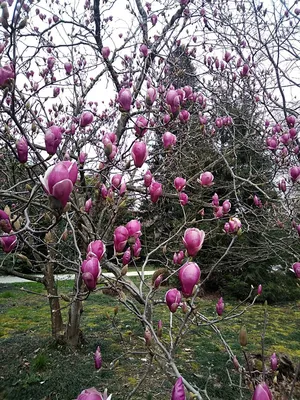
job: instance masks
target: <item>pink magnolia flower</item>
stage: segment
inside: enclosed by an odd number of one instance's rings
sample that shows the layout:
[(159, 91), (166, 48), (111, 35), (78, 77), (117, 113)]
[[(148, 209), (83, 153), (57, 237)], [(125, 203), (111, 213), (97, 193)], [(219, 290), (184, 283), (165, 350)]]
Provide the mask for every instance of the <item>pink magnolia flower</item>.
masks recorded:
[(58, 200), (64, 208), (68, 201), (74, 185), (77, 179), (78, 170), (76, 162), (65, 161), (61, 161), (55, 165), (48, 168), (46, 172), (44, 177), (40, 176), (41, 182), (47, 194), (52, 196)]
[(72, 63), (68, 62), (67, 61), (64, 65), (65, 70), (67, 75), (70, 75), (72, 71), (73, 67)]
[(176, 136), (170, 132), (165, 132), (162, 137), (163, 143), (163, 145), (165, 149), (169, 149), (176, 145)]
[(172, 391), (171, 400), (186, 400), (186, 398), (182, 377), (179, 377), (173, 387)]
[(135, 122), (135, 126), (134, 127), (136, 134), (137, 137), (143, 137), (147, 131), (148, 125), (148, 119), (143, 116), (139, 116)]
[(85, 212), (89, 214), (92, 207), (92, 200), (90, 197), (85, 203)]
[(78, 158), (80, 164), (84, 164), (85, 162), (87, 157), (87, 153), (83, 152), (80, 152), (79, 156), (79, 160)]
[(242, 225), (240, 220), (236, 217), (232, 217), (234, 218), (230, 218), (229, 223), (230, 229), (230, 233), (238, 233), (238, 232), (241, 228)]
[(103, 47), (102, 50), (102, 55), (104, 59), (108, 59), (110, 54), (110, 48), (108, 47)]
[(15, 77), (15, 73), (12, 66), (8, 64), (1, 68), (0, 69), (0, 86), (4, 86), (7, 82), (10, 79), (14, 79)]
[(139, 257), (142, 249), (141, 242), (139, 238), (137, 238), (136, 237), (135, 242), (132, 246), (132, 248), (133, 256), (137, 258)]
[(80, 127), (85, 127), (92, 123), (94, 118), (93, 114), (91, 112), (87, 111), (83, 113), (80, 118)]
[(199, 267), (196, 263), (192, 262), (187, 262), (180, 268), (179, 273), (179, 279), (181, 284), (183, 296), (188, 297), (192, 295), (194, 287), (198, 282), (200, 280), (201, 272)]
[(186, 248), (188, 255), (194, 257), (202, 247), (204, 240), (205, 236), (205, 232), (196, 228), (189, 228), (185, 231), (184, 235), (183, 240), (184, 245)]
[(213, 183), (214, 177), (212, 173), (207, 171), (207, 172), (202, 173), (198, 182), (203, 186), (205, 187), (209, 187), (209, 186), (213, 185)]
[(167, 291), (165, 298), (166, 303), (169, 309), (172, 313), (176, 312), (177, 308), (178, 308), (181, 301), (181, 293), (175, 288), (174, 288)]
[(292, 267), (293, 267), (293, 270), (297, 278), (300, 278), (300, 262), (295, 262), (297, 263), (294, 263)]
[(172, 113), (173, 114), (177, 114), (178, 110), (179, 112), (181, 98), (180, 97), (180, 96), (176, 90), (171, 89), (171, 90), (168, 91), (166, 97), (166, 102), (169, 106), (170, 110)]
[(132, 237), (137, 238), (141, 236), (142, 235), (141, 230), (141, 223), (137, 220), (131, 220), (126, 224), (126, 228), (128, 232), (129, 237)]
[(123, 266), (128, 265), (130, 263), (131, 257), (131, 251), (129, 247), (124, 253), (122, 258), (122, 262)]
[(108, 195), (108, 190), (104, 184), (102, 184), (101, 189), (101, 195), (103, 199), (106, 199)]
[(274, 135), (273, 137), (269, 137), (266, 139), (266, 143), (269, 150), (276, 150), (278, 145), (278, 141), (276, 137)]
[(278, 361), (275, 351), (270, 358), (270, 365), (272, 370), (275, 371), (277, 370), (278, 365)]
[(300, 167), (297, 166), (293, 166), (290, 170), (290, 175), (292, 179), (293, 182), (298, 181), (300, 174)]
[(11, 227), (10, 219), (6, 212), (5, 212), (2, 210), (0, 210), (0, 228), (4, 231), (2, 232), (9, 233), (12, 229), (12, 225)]
[(189, 121), (190, 117), (190, 113), (186, 110), (182, 110), (179, 114), (179, 119), (181, 123), (187, 123)]
[(176, 265), (181, 265), (184, 258), (184, 253), (182, 250), (177, 253), (174, 253), (173, 258), (173, 263)]
[(158, 20), (158, 18), (156, 14), (153, 14), (151, 17), (151, 22), (153, 26), (155, 26)]
[(107, 390), (103, 393), (98, 392), (95, 388), (90, 388), (82, 391), (80, 395), (78, 396), (76, 400), (110, 400), (112, 399), (112, 395), (107, 396)]
[(102, 357), (100, 349), (100, 347), (98, 346), (95, 353), (94, 354), (94, 359), (95, 369), (97, 370), (101, 369), (102, 365)]
[(224, 308), (224, 302), (222, 296), (218, 301), (216, 305), (216, 311), (219, 316), (221, 316), (223, 314)]
[(47, 151), (49, 155), (53, 155), (56, 153), (57, 149), (61, 142), (62, 138), (62, 131), (60, 127), (53, 125), (47, 129), (45, 136), (45, 141), (46, 151)]
[(291, 115), (292, 116), (287, 116), (286, 119), (287, 124), (288, 122), (289, 127), (294, 127), (295, 123), (296, 123), (296, 119), (295, 116)]
[(187, 194), (183, 192), (180, 192), (179, 195), (179, 200), (181, 205), (184, 206), (188, 203), (189, 199)]
[(100, 264), (98, 259), (96, 255), (93, 253), (88, 253), (87, 258), (83, 261), (81, 265), (81, 269), (82, 273), (90, 273), (93, 277), (96, 284), (97, 279), (101, 272)]
[(156, 89), (152, 87), (151, 87), (147, 89), (146, 98), (146, 103), (148, 106), (152, 106), (155, 101), (157, 96)]
[(254, 205), (260, 208), (262, 207), (262, 203), (258, 196), (256, 195), (254, 195), (253, 198)]
[(119, 93), (118, 97), (118, 101), (120, 106), (120, 110), (126, 112), (130, 111), (130, 109), (132, 101), (132, 95), (129, 89), (122, 88)]
[(105, 244), (100, 240), (97, 240), (90, 242), (87, 248), (87, 252), (90, 253), (92, 253), (98, 258), (99, 262), (102, 258), (106, 250)]
[(256, 386), (252, 399), (253, 400), (272, 400), (272, 395), (266, 383), (261, 383)]
[(181, 177), (176, 177), (178, 178), (175, 178), (174, 182), (174, 186), (177, 191), (180, 192), (184, 189), (186, 184), (186, 180), (185, 179)]
[(114, 245), (116, 253), (121, 253), (126, 245), (128, 240), (129, 236), (127, 229), (125, 226), (120, 226), (116, 228), (114, 232)]
[(285, 179), (280, 179), (282, 180), (278, 183), (278, 186), (279, 190), (283, 191), (281, 192), (286, 192), (286, 183)]
[(115, 174), (112, 178), (111, 182), (112, 186), (112, 187), (114, 190), (119, 188), (121, 184), (122, 179), (122, 175), (120, 174)]
[(148, 48), (146, 44), (142, 44), (139, 49), (141, 54), (144, 56), (142, 57), (147, 57), (148, 55)]
[(218, 207), (219, 205), (219, 198), (217, 193), (215, 193), (212, 197), (212, 205)]
[(17, 141), (17, 149), (18, 159), (20, 163), (26, 163), (28, 159), (28, 145), (27, 141), (25, 137), (23, 137)]
[(262, 294), (262, 285), (260, 284), (258, 285), (257, 294), (260, 295)]
[(132, 147), (131, 154), (133, 158), (135, 166), (138, 168), (140, 168), (144, 163), (148, 155), (147, 148), (146, 144), (143, 142), (135, 142), (133, 146)]
[(230, 211), (231, 207), (231, 204), (229, 200), (225, 200), (222, 205), (223, 213), (226, 214)]
[(152, 182), (149, 188), (150, 197), (152, 202), (155, 203), (159, 200), (158, 199), (162, 196), (162, 184), (159, 183), (154, 181), (155, 182)]
[(17, 243), (17, 236), (13, 235), (9, 236), (9, 235), (5, 233), (4, 235), (0, 237), (0, 243), (4, 252), (7, 253), (9, 253), (16, 247)]
[(145, 187), (150, 187), (151, 184), (153, 180), (153, 178), (152, 174), (150, 170), (149, 170), (145, 173), (144, 178), (144, 183)]

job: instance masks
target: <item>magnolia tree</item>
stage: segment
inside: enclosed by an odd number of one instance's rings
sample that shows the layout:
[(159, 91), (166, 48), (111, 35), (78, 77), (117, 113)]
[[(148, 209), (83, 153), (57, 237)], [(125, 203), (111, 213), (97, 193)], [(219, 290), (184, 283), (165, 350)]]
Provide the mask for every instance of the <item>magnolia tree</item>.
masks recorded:
[[(300, 261), (297, 246), (299, 232), (297, 183), (300, 177), (298, 132), (297, 73), (299, 66), (299, 7), (278, 2), (265, 7), (254, 2), (204, 2), (184, 0), (143, 2), (139, 0), (67, 3), (28, 0), (13, 2), (1, 2), (1, 63), (0, 74), (1, 96), (1, 223), (2, 269), (12, 274), (39, 282), (45, 286), (48, 295), (53, 338), (73, 346), (78, 345), (82, 337), (80, 323), (82, 302), (95, 291), (110, 288), (117, 294), (120, 302), (143, 324), (150, 363), (155, 359), (167, 376), (176, 383), (171, 396), (173, 400), (185, 400), (187, 390), (199, 399), (208, 398), (207, 389), (197, 387), (186, 380), (177, 365), (176, 352), (189, 328), (202, 325), (209, 326), (220, 339), (236, 369), (245, 377), (249, 371), (240, 364), (217, 326), (219, 321), (236, 317), (252, 305), (263, 289), (260, 285), (256, 295), (250, 287), (249, 302), (243, 303), (232, 313), (224, 314), (224, 301), (221, 297), (216, 305), (216, 316), (207, 316), (199, 308), (199, 297), (204, 283), (213, 274), (222, 274), (222, 265), (232, 259), (241, 268), (245, 263), (244, 251), (253, 261), (260, 251), (246, 237), (261, 235), (267, 244), (261, 247), (262, 257), (294, 271), (296, 278), (300, 277)], [(273, 362), (262, 375), (252, 379), (253, 399), (260, 400), (273, 398), (268, 386), (272, 372), (278, 368), (275, 354)], [(58, 292), (54, 273), (63, 271), (73, 272), (75, 277), (72, 297)], [(158, 314), (161, 303), (169, 310), (168, 337), (162, 335), (163, 324)], [(82, 391), (78, 399), (111, 399), (93, 388)], [(145, 267), (158, 266), (151, 285), (145, 279)], [(128, 265), (137, 271), (139, 283), (135, 283), (127, 277)], [(95, 366), (101, 368), (101, 355), (99, 349), (95, 354)], [(68, 304), (68, 321), (63, 321), (61, 310)], [(24, 269), (42, 274), (42, 278), (24, 273)], [(103, 270), (113, 273), (114, 278), (104, 278)], [(241, 344), (245, 343), (246, 335), (243, 329), (240, 335)], [(205, 264), (205, 277), (201, 279), (202, 264)], [(200, 258), (208, 252), (216, 256)], [(162, 286), (170, 284), (166, 294)]]

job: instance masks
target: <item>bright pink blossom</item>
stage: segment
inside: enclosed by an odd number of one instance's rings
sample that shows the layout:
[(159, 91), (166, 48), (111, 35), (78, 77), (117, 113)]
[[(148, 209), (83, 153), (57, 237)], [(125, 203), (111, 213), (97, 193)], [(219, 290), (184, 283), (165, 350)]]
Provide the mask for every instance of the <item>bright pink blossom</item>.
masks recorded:
[(114, 232), (114, 243), (115, 251), (118, 253), (122, 252), (127, 243), (129, 236), (127, 229), (125, 226), (120, 226), (116, 228)]
[(165, 132), (162, 137), (163, 143), (164, 148), (167, 149), (172, 148), (176, 143), (176, 136), (170, 132)]
[(100, 347), (98, 346), (95, 353), (94, 354), (94, 359), (95, 369), (97, 370), (101, 369), (102, 365), (102, 357), (100, 349)]
[(4, 235), (0, 237), (0, 243), (4, 252), (7, 253), (9, 253), (16, 247), (17, 243), (17, 236), (4, 234)]
[(110, 400), (112, 399), (112, 395), (107, 396), (107, 392), (106, 389), (104, 393), (102, 393), (98, 392), (95, 388), (88, 388), (90, 389), (86, 389), (83, 391), (81, 393), (77, 398), (76, 400)]
[(300, 279), (300, 262), (295, 262), (297, 263), (294, 263), (292, 267), (293, 267), (293, 270), (296, 276), (296, 277)]
[(0, 228), (4, 231), (2, 232), (9, 233), (12, 229), (12, 225), (11, 227), (10, 219), (6, 212), (5, 212), (2, 210), (0, 210)]
[(16, 144), (17, 149), (18, 159), (20, 163), (26, 163), (28, 159), (28, 145), (27, 141), (25, 137), (23, 137), (17, 141), (17, 146)]
[(158, 199), (162, 196), (163, 189), (162, 191), (162, 184), (154, 181), (155, 182), (152, 182), (149, 188), (150, 197), (152, 202), (155, 203), (159, 200)]
[(184, 206), (188, 203), (189, 199), (187, 194), (183, 192), (180, 192), (179, 195), (179, 200), (181, 205)]
[(151, 87), (147, 89), (146, 98), (146, 103), (148, 106), (152, 106), (155, 101), (157, 96), (156, 89), (152, 87)]
[(122, 175), (120, 174), (115, 174), (112, 178), (111, 182), (112, 186), (112, 187), (114, 190), (119, 188), (121, 184), (122, 179)]
[(194, 257), (202, 247), (204, 240), (205, 236), (205, 232), (196, 228), (187, 228), (184, 234), (183, 241), (184, 245), (186, 248), (188, 255)]
[(148, 155), (147, 148), (146, 144), (143, 142), (135, 142), (133, 146), (132, 147), (131, 154), (133, 158), (135, 166), (138, 168), (140, 168), (144, 163)]
[(85, 203), (85, 212), (89, 214), (92, 207), (92, 200), (90, 197)]
[(120, 106), (120, 110), (126, 112), (130, 111), (132, 100), (132, 95), (129, 89), (122, 88), (119, 93), (118, 97), (118, 101)]
[(108, 47), (103, 47), (102, 50), (102, 55), (104, 59), (108, 59), (110, 54), (110, 48)]
[(222, 297), (221, 296), (216, 305), (216, 311), (219, 316), (221, 316), (223, 314), (224, 308), (224, 302)]
[(96, 240), (91, 242), (90, 242), (87, 248), (87, 252), (90, 253), (92, 253), (98, 258), (99, 262), (102, 258), (105, 252), (106, 248), (104, 243), (100, 240)]
[(94, 118), (94, 115), (89, 111), (87, 111), (83, 113), (80, 118), (80, 127), (85, 127), (92, 123)]
[(148, 119), (143, 116), (139, 116), (135, 122), (135, 126), (134, 127), (136, 134), (137, 137), (143, 137), (147, 131), (148, 125)]
[[(172, 391), (171, 400), (186, 400), (186, 398), (182, 377), (179, 377), (173, 387)], [(182, 2), (183, 4), (183, 1)]]
[(272, 400), (272, 395), (266, 383), (261, 383), (256, 386), (252, 399), (253, 400)]
[(166, 303), (169, 309), (172, 313), (176, 312), (176, 311), (180, 304), (181, 300), (181, 293), (175, 288), (174, 288), (167, 291), (165, 298)]
[(225, 214), (226, 214), (230, 211), (231, 207), (231, 204), (229, 200), (225, 200), (222, 205), (224, 215)]
[(179, 279), (181, 284), (183, 296), (188, 297), (192, 295), (195, 285), (199, 282), (201, 274), (200, 268), (199, 267), (196, 263), (192, 262), (187, 262), (180, 268), (179, 273)]
[(53, 155), (56, 153), (57, 149), (61, 142), (62, 138), (62, 131), (60, 127), (53, 125), (47, 129), (45, 136), (45, 142), (46, 150), (48, 154)]
[(122, 258), (122, 262), (123, 266), (128, 265), (130, 263), (131, 257), (131, 251), (129, 247), (124, 253)]
[(139, 238), (137, 238), (136, 237), (135, 242), (132, 246), (132, 248), (133, 256), (137, 258), (141, 256), (140, 255), (142, 249), (141, 242)]
[(182, 250), (177, 253), (174, 253), (173, 258), (173, 263), (176, 265), (181, 265), (184, 258), (184, 253)]
[(174, 186), (177, 191), (180, 192), (184, 189), (186, 184), (186, 180), (185, 179), (181, 177), (176, 177), (178, 178), (175, 178), (174, 182)]
[(7, 82), (10, 79), (14, 79), (15, 77), (15, 73), (12, 66), (8, 64), (1, 68), (0, 69), (0, 86), (4, 86)]
[(76, 162), (65, 161), (61, 161), (55, 165), (48, 168), (46, 172), (44, 177), (40, 176), (40, 179), (44, 188), (48, 195), (50, 195), (57, 199), (61, 204), (63, 208), (68, 201), (74, 185), (77, 179), (78, 170)]
[(202, 186), (207, 187), (208, 187), (214, 184), (213, 183), (214, 177), (212, 173), (207, 171), (207, 172), (202, 173), (200, 176), (199, 182)]
[(131, 220), (126, 224), (126, 228), (128, 232), (129, 237), (133, 237), (136, 238), (141, 236), (142, 235), (141, 230), (141, 225), (140, 221), (136, 220)]
[(153, 180), (153, 178), (152, 174), (150, 170), (149, 170), (145, 173), (144, 178), (144, 183), (145, 187), (150, 187), (151, 184)]

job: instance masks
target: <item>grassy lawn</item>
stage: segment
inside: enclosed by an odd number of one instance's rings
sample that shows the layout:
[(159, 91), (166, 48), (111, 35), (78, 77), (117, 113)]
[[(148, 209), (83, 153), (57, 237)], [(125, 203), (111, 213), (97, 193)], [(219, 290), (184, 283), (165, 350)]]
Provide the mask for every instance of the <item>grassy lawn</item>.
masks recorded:
[[(144, 333), (143, 328), (124, 307), (119, 305), (118, 312), (114, 317), (114, 310), (117, 305), (117, 299), (99, 292), (92, 294), (86, 302), (82, 316), (82, 326), (86, 340), (85, 344), (76, 351), (56, 345), (50, 340), (49, 306), (42, 286), (33, 283), (0, 286), (0, 399), (15, 400), (73, 400), (85, 388), (93, 386), (102, 391), (107, 387), (109, 392), (113, 394), (113, 400), (124, 400), (145, 373), (149, 354), (145, 346), (143, 337)], [(203, 389), (207, 383), (207, 392), (212, 400), (232, 400), (240, 398), (240, 393), (236, 387), (230, 386), (226, 366), (234, 383), (238, 383), (239, 376), (234, 370), (222, 343), (208, 326), (199, 326), (191, 329), (183, 338), (180, 348), (175, 356), (178, 368), (189, 381)], [(265, 352), (268, 357), (272, 352), (288, 354), (295, 365), (300, 359), (299, 333), (300, 329), (300, 304), (290, 304), (279, 306), (267, 306), (267, 326), (265, 338)], [(264, 306), (258, 304), (234, 320), (221, 321), (218, 325), (223, 335), (242, 364), (245, 364), (238, 338), (240, 327), (246, 325), (248, 333), (248, 343), (247, 350), (249, 358), (261, 351), (261, 334), (264, 324)], [(132, 399), (152, 399), (169, 400), (172, 384), (161, 371), (157, 362), (154, 362), (140, 388)], [(215, 318), (215, 300), (207, 300), (199, 299), (199, 308), (208, 318)], [(164, 305), (158, 305), (154, 315), (154, 320), (162, 319), (165, 328), (169, 320), (169, 313)], [(100, 371), (95, 371), (93, 363), (93, 353), (100, 344), (104, 364)], [(71, 281), (58, 282), (64, 293), (71, 290)], [(180, 309), (174, 315), (173, 324), (175, 333), (182, 313)], [(164, 345), (169, 345), (169, 336), (166, 327), (163, 332)], [(247, 390), (243, 390), (244, 399), (250, 399), (252, 394)], [(226, 304), (225, 316), (236, 304)], [(21, 291), (22, 287), (37, 294)], [(300, 398), (297, 392), (298, 386), (294, 399)], [(158, 297), (164, 297), (161, 291)], [(64, 309), (65, 316), (68, 310)]]

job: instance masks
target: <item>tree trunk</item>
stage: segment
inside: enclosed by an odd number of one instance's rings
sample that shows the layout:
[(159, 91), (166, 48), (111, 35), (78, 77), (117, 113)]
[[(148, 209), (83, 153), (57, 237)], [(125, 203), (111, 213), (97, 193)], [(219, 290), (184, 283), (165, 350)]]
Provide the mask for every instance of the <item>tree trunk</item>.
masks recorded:
[(60, 306), (60, 302), (56, 284), (54, 276), (54, 270), (53, 263), (49, 261), (45, 269), (43, 282), (48, 294), (50, 309), (51, 317), (51, 321), (52, 337), (56, 340), (60, 340), (63, 336), (64, 326)]
[(81, 344), (82, 340), (82, 334), (80, 328), (80, 322), (81, 316), (83, 309), (82, 305), (82, 301), (78, 300), (74, 300), (70, 306), (69, 310), (68, 319), (68, 323), (66, 327), (65, 341), (67, 345), (72, 346), (70, 347), (75, 347)]
[(68, 320), (65, 333), (65, 340), (66, 344), (72, 347), (76, 347), (82, 343), (82, 333), (80, 329), (80, 325), (81, 315), (83, 311), (82, 301), (78, 298), (81, 290), (82, 284), (82, 279), (76, 275), (75, 278), (74, 297), (69, 307)]

